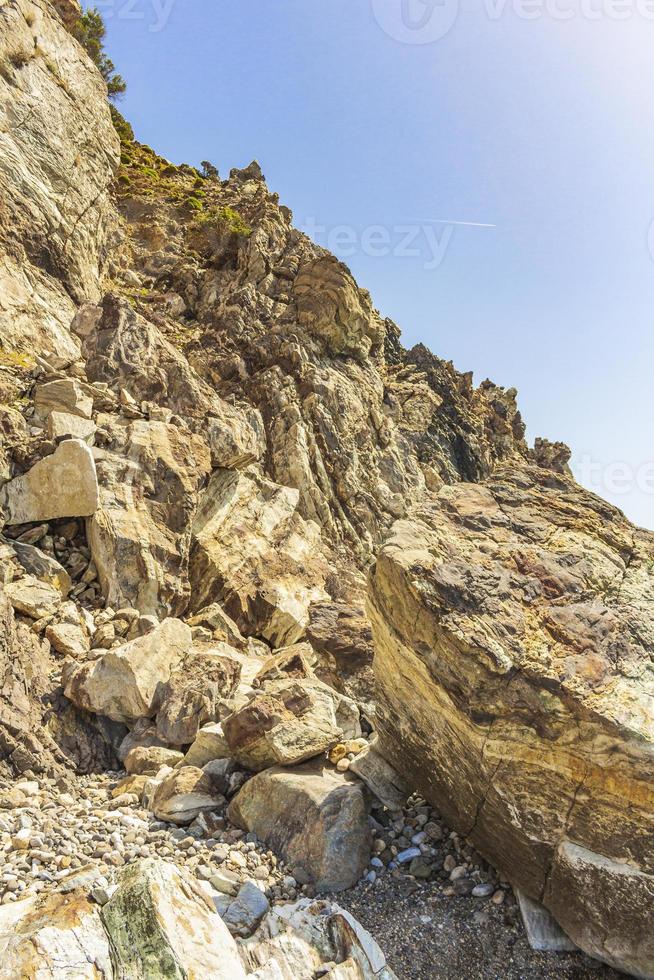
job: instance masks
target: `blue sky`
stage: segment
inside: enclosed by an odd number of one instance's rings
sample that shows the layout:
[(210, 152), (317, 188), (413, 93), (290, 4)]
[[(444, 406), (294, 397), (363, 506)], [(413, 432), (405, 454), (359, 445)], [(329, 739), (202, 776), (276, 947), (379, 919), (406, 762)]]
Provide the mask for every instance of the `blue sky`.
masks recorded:
[(517, 389), (529, 435), (565, 440), (572, 447), (577, 476), (644, 526), (654, 527), (654, 436), (652, 429), (654, 274), (654, 142), (651, 107), (654, 84), (654, 0), (412, 0), (106, 0), (97, 4), (108, 26), (107, 47), (130, 88), (120, 107), (142, 140), (176, 163), (212, 159), (223, 175), (257, 157), (270, 186), (293, 211), (296, 223), (345, 259), (382, 313), (398, 321), (407, 347), (420, 340), (461, 369)]

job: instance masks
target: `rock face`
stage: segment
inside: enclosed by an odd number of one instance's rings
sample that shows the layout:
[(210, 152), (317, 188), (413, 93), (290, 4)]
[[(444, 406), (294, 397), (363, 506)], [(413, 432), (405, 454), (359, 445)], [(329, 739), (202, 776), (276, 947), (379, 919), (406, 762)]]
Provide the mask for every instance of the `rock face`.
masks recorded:
[(653, 644), (654, 535), (633, 528), (617, 510), (578, 487), (570, 477), (535, 467), (501, 469), (485, 484), (450, 486), (398, 524), (381, 552), (371, 579), (370, 612), (375, 640), (379, 730), (383, 751), (409, 780), (440, 806), (447, 820), (532, 899), (543, 902), (575, 943), (592, 955), (640, 977), (654, 974), (653, 916), (654, 859), (650, 843), (654, 829), (654, 726), (651, 703), (654, 686), (650, 652)]
[(219, 600), (244, 633), (263, 636), (277, 646), (293, 643), (302, 636), (308, 623), (310, 602), (326, 597), (322, 586), (329, 570), (319, 556), (319, 530), (314, 523), (303, 520), (297, 512), (299, 497), (297, 490), (276, 485), (254, 474), (217, 470), (212, 477), (201, 501), (193, 526), (194, 541), (191, 566), (192, 608), (197, 609), (215, 600)]
[(7, 483), (0, 492), (0, 509), (5, 511), (7, 525), (23, 524), (67, 517), (85, 517), (93, 515), (98, 507), (98, 483), (94, 459), (88, 446), (82, 440), (70, 439), (61, 443), (53, 454), (42, 459), (26, 473)]
[(74, 359), (80, 347), (68, 330), (75, 311), (75, 301), (97, 298), (100, 270), (106, 258), (107, 242), (112, 223), (108, 189), (119, 160), (119, 142), (113, 127), (106, 99), (106, 88), (97, 70), (45, 0), (30, 3), (4, 4), (0, 16), (0, 164), (0, 197), (3, 206), (0, 227), (0, 334), (10, 350), (34, 350)]
[(160, 686), (168, 681), (172, 672), (191, 645), (191, 631), (187, 625), (178, 620), (168, 619), (153, 631), (72, 670), (66, 677), (65, 692), (67, 697), (84, 710), (105, 716), (115, 721), (129, 723), (156, 714), (156, 696)]
[(338, 891), (351, 887), (362, 875), (370, 857), (371, 837), (367, 819), (368, 805), (364, 788), (359, 781), (324, 768), (315, 762), (294, 768), (272, 768), (258, 774), (246, 783), (229, 806), (229, 817), (238, 826), (253, 832), (282, 856), (299, 882), (312, 884), (318, 892)]

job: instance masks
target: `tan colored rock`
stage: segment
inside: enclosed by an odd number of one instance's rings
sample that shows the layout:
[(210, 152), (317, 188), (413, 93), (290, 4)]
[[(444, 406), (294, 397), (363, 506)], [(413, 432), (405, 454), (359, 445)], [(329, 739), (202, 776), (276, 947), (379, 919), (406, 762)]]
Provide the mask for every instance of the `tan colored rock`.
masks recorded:
[(312, 666), (317, 659), (310, 645), (306, 643), (300, 643), (276, 651), (274, 655), (266, 659), (254, 678), (253, 687), (261, 687), (265, 682), (273, 680), (298, 679), (314, 677)]
[(157, 818), (164, 821), (180, 825), (188, 824), (203, 812), (217, 809), (225, 804), (224, 798), (216, 793), (210, 776), (198, 768), (186, 766), (170, 773), (156, 786), (151, 802), (151, 808)]
[(4, 591), (15, 610), (36, 620), (54, 614), (61, 604), (62, 600), (61, 592), (56, 588), (31, 576), (27, 576), (14, 582), (10, 582), (4, 587)]
[(35, 410), (36, 415), (44, 420), (49, 419), (52, 413), (77, 417), (88, 421), (92, 418), (93, 400), (84, 390), (79, 381), (73, 378), (63, 378), (36, 386), (34, 398)]
[(484, 484), (447, 487), (432, 502), (416, 508), (411, 520), (398, 522), (372, 573), (370, 611), (373, 626), (378, 697), (377, 718), (382, 751), (407, 780), (440, 808), (446, 820), (524, 893), (550, 910), (571, 939), (588, 953), (638, 977), (654, 974), (654, 855), (649, 844), (654, 828), (654, 718), (651, 708), (654, 685), (650, 656), (654, 638), (654, 535), (631, 526), (619, 511), (577, 486), (570, 478), (538, 467), (506, 468)]
[(213, 723), (202, 726), (199, 730), (196, 737), (184, 758), (184, 765), (202, 768), (209, 762), (219, 759), (226, 759), (230, 758), (231, 751), (225, 738), (221, 723)]
[(233, 756), (243, 766), (258, 771), (274, 765), (293, 765), (321, 754), (334, 744), (346, 737), (360, 734), (358, 711), (353, 702), (313, 678), (295, 681), (268, 682), (264, 691), (223, 721), (223, 731)]
[(243, 829), (256, 833), (258, 837), (279, 854), (299, 882), (313, 885), (318, 892), (339, 891), (353, 886), (366, 869), (370, 856), (371, 838), (368, 823), (368, 806), (365, 789), (359, 781), (347, 775), (341, 775), (316, 763), (308, 763), (293, 769), (280, 767), (269, 769), (256, 775), (244, 785), (230, 805), (228, 813), (230, 820)]
[(139, 718), (128, 733), (121, 742), (118, 748), (117, 755), (119, 760), (124, 763), (129, 752), (136, 747), (147, 747), (154, 746), (166, 748), (165, 743), (158, 737), (154, 722), (149, 718)]
[[(109, 190), (119, 159), (119, 141), (111, 120), (104, 80), (81, 46), (74, 40), (50, 4), (38, 2), (15, 4), (5, 8), (0, 43), (0, 61), (6, 68), (0, 80), (0, 195), (4, 208), (0, 231), (0, 336), (11, 337), (17, 349), (51, 353), (73, 360), (79, 356), (79, 345), (69, 330), (77, 302), (96, 298), (112, 223)], [(23, 54), (25, 61), (13, 63), (10, 55)]]
[(42, 459), (23, 475), (16, 477), (4, 486), (0, 492), (0, 507), (5, 511), (9, 525), (51, 520), (66, 517), (85, 517), (94, 514), (98, 506), (98, 484), (95, 464), (89, 447), (80, 440), (72, 439), (60, 443), (53, 454)]
[(107, 433), (106, 450), (96, 452), (98, 473), (101, 486), (99, 507), (87, 527), (89, 544), (107, 604), (116, 609), (130, 605), (144, 614), (163, 616), (182, 612), (187, 605), (189, 592), (187, 573), (189, 545), (189, 527), (196, 509), (199, 489), (210, 469), (209, 452), (203, 440), (179, 427), (161, 422), (134, 421), (127, 425), (118, 424), (113, 417), (101, 417), (103, 430)]
[(77, 659), (84, 659), (90, 648), (90, 643), (88, 633), (81, 625), (63, 622), (48, 626), (45, 633), (47, 639), (59, 654)]
[(115, 721), (128, 723), (154, 715), (156, 694), (160, 685), (164, 684), (191, 645), (191, 633), (188, 626), (177, 619), (167, 619), (151, 632), (105, 653), (97, 659), (69, 671), (65, 677), (65, 695), (74, 703), (85, 710), (106, 716)]
[(48, 416), (47, 429), (49, 438), (56, 441), (68, 438), (74, 438), (84, 441), (89, 445), (93, 445), (97, 428), (96, 424), (90, 419), (82, 418), (76, 415), (64, 412), (54, 411)]
[(136, 746), (128, 752), (124, 760), (125, 769), (131, 775), (154, 775), (164, 766), (173, 767), (183, 760), (183, 753), (168, 748), (153, 746), (148, 747)]
[(156, 727), (158, 736), (168, 744), (177, 746), (188, 745), (194, 740), (203, 724), (217, 721), (221, 700), (229, 698), (237, 687), (241, 674), (241, 664), (233, 658), (214, 651), (210, 648), (193, 649), (175, 669), (168, 680), (158, 689), (156, 707), (157, 716)]
[[(400, 772), (389, 763), (378, 750), (378, 741), (376, 737), (355, 752), (355, 758), (349, 761), (348, 770), (353, 772), (361, 778), (375, 796), (391, 811), (401, 811), (411, 791)], [(346, 744), (343, 758), (353, 747)]]
[(218, 600), (242, 631), (263, 636), (277, 646), (289, 645), (301, 637), (308, 622), (308, 610), (311, 602), (326, 597), (322, 587), (328, 569), (319, 552), (320, 535), (317, 525), (303, 520), (297, 512), (298, 494), (295, 490), (273, 484), (254, 473), (217, 470), (212, 476), (200, 502), (193, 526), (194, 542), (191, 555), (192, 610), (196, 610), (213, 600)]

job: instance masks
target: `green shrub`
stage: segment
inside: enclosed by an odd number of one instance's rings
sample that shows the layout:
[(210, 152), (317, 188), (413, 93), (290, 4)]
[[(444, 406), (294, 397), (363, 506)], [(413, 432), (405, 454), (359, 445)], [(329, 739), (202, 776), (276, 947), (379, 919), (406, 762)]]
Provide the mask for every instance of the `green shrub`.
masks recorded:
[(104, 50), (104, 41), (106, 30), (102, 17), (96, 8), (91, 8), (83, 13), (72, 27), (73, 36), (77, 39), (97, 66), (107, 85), (109, 98), (113, 99), (124, 93), (127, 85), (121, 75), (116, 72), (115, 66)]
[(111, 117), (115, 128), (121, 140), (121, 143), (128, 144), (133, 143), (135, 138), (133, 129), (131, 125), (114, 106), (110, 106)]
[(204, 207), (203, 203), (198, 197), (194, 196), (190, 196), (187, 200), (187, 204), (195, 211), (202, 211)]
[(252, 229), (237, 212), (228, 206), (211, 209), (198, 219), (197, 223), (202, 226), (212, 226), (222, 233), (233, 234), (240, 236), (247, 237), (252, 234)]

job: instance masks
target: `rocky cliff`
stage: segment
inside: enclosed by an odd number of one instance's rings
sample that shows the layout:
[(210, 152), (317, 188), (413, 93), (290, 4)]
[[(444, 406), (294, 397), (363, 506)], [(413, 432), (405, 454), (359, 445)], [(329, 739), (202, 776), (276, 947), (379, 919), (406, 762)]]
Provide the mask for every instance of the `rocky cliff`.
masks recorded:
[[(73, 774), (128, 770), (117, 800), (144, 807), (136, 820), (191, 827), (197, 838), (247, 833), (269, 843), (294, 874), (279, 895), (346, 888), (372, 869), (407, 865), (443, 877), (427, 815), (414, 808), (408, 840), (400, 817), (408, 791), (417, 789), (476, 850), (453, 880), (459, 892), (495, 893), (487, 860), (531, 900), (544, 904), (581, 948), (638, 976), (654, 976), (652, 933), (652, 538), (571, 481), (565, 447), (540, 440), (529, 449), (514, 392), (460, 373), (421, 346), (406, 351), (395, 323), (381, 317), (346, 266), (298, 232), (256, 163), (221, 177), (171, 163), (136, 141), (128, 124), (108, 106), (104, 81), (68, 29), (79, 14), (74, 0), (0, 1), (0, 677), (0, 772), (24, 781), (5, 798), (8, 810), (23, 810), (35, 784), (67, 794)], [(89, 914), (82, 899), (80, 916), (93, 918), (91, 942), (126, 951), (119, 913)], [(264, 919), (229, 881), (226, 919), (243, 938)], [(387, 846), (367, 820), (371, 804), (380, 819), (401, 821)], [(372, 975), (359, 954), (343, 977)], [(251, 954), (246, 973), (264, 966)]]

